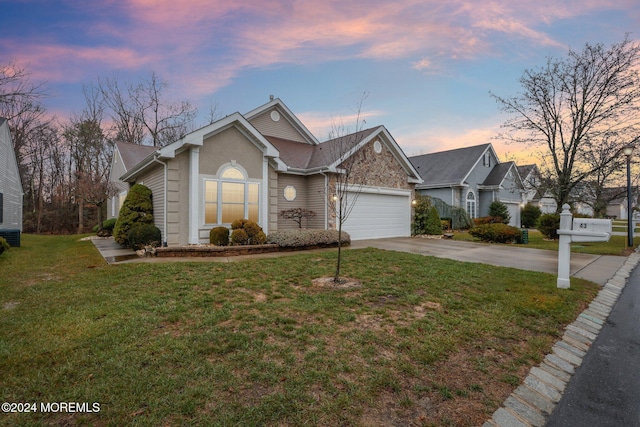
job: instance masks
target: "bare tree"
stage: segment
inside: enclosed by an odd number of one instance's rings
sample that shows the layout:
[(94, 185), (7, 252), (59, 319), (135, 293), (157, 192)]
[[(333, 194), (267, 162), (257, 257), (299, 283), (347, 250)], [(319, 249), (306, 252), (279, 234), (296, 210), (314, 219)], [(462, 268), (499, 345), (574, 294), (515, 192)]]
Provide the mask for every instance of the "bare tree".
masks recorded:
[(581, 52), (569, 51), (567, 58), (563, 59), (548, 58), (544, 67), (525, 71), (520, 80), (523, 92), (509, 99), (492, 94), (503, 111), (515, 115), (502, 126), (510, 130), (504, 137), (512, 141), (545, 147), (550, 159), (550, 171), (555, 187), (553, 193), (559, 209), (570, 200), (572, 190), (580, 183), (611, 164), (618, 153), (614, 150), (598, 161), (592, 162), (600, 145), (612, 140), (619, 146), (631, 141), (638, 131), (639, 118), (638, 109), (640, 98), (640, 80), (637, 67), (640, 56), (640, 46), (632, 42), (628, 37), (607, 49), (601, 44), (591, 45), (587, 43)]
[(142, 144), (147, 142), (154, 146), (163, 146), (180, 138), (193, 129), (193, 124), (197, 111), (188, 101), (173, 101), (165, 99), (165, 93), (168, 88), (168, 83), (160, 79), (156, 73), (152, 72), (149, 78), (141, 81), (136, 84), (128, 83), (122, 84), (117, 75), (104, 79), (99, 79), (98, 86), (100, 92), (115, 124), (115, 134), (118, 139), (129, 143)]
[(327, 151), (331, 159), (337, 166), (335, 173), (331, 174), (329, 182), (328, 200), (329, 210), (335, 214), (335, 226), (338, 232), (338, 254), (334, 279), (335, 284), (340, 282), (342, 256), (342, 237), (343, 225), (349, 217), (363, 188), (362, 183), (366, 177), (367, 169), (363, 165), (366, 159), (367, 150), (361, 150), (360, 144), (368, 134), (368, 130), (363, 132), (362, 127), (366, 122), (361, 119), (362, 105), (368, 94), (364, 93), (358, 104), (355, 122), (355, 132), (351, 132), (343, 122), (333, 123), (329, 141), (323, 142), (323, 146)]
[(102, 206), (111, 194), (108, 179), (108, 172), (112, 155), (112, 145), (103, 131), (102, 125), (104, 110), (101, 98), (95, 89), (84, 87), (83, 91), (85, 98), (85, 105), (82, 113), (71, 118), (68, 124), (63, 126), (64, 131), (63, 135), (70, 155), (70, 184), (73, 188), (74, 200), (78, 207), (78, 232), (84, 232), (84, 208), (86, 204), (97, 207), (98, 224), (102, 225)]

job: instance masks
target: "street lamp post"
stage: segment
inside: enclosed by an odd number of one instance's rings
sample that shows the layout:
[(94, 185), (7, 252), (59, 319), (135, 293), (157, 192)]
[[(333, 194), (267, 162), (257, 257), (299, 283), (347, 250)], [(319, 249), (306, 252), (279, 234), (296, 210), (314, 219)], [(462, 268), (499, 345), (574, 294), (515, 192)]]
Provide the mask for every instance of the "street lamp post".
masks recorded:
[(628, 145), (623, 148), (623, 152), (626, 157), (627, 167), (627, 211), (628, 227), (627, 238), (628, 247), (631, 248), (633, 247), (633, 236), (634, 230), (632, 218), (632, 198), (631, 177), (630, 166), (631, 156), (634, 149), (633, 145)]

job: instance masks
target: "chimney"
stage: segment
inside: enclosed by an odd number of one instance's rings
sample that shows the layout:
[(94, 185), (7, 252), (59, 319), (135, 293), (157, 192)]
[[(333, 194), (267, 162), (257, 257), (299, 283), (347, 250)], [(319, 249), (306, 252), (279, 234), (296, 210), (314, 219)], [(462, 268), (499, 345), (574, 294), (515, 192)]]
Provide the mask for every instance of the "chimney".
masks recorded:
[(270, 101), (273, 101), (274, 99), (274, 95), (270, 95), (269, 97)]

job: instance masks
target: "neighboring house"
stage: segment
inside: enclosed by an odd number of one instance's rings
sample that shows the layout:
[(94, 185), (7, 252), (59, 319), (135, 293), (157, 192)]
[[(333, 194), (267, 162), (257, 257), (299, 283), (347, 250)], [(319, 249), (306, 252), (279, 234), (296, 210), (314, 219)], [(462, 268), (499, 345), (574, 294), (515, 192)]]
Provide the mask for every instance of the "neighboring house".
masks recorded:
[(542, 181), (540, 172), (536, 164), (530, 164), (528, 165), (518, 166), (518, 171), (523, 182), (524, 190), (523, 202), (525, 205), (529, 203), (540, 208), (542, 213), (556, 213), (557, 202), (551, 197), (540, 189)]
[(0, 235), (6, 238), (9, 243), (13, 246), (19, 245), (22, 228), (23, 192), (18, 166), (7, 119), (0, 117)]
[(489, 207), (492, 202), (498, 200), (506, 205), (511, 216), (510, 225), (520, 226), (520, 211), (523, 200), (524, 187), (516, 166), (514, 162), (500, 162), (491, 144), (474, 146), (411, 157), (410, 160), (421, 175), (424, 183), (416, 185), (416, 191), (420, 194), (438, 198), (450, 205), (464, 208), (471, 218), (483, 217), (488, 215)]
[[(141, 182), (152, 190), (155, 224), (161, 230), (164, 242), (167, 246), (208, 243), (210, 229), (219, 226), (229, 226), (234, 219), (245, 218), (257, 221), (266, 233), (281, 229), (298, 228), (295, 222), (280, 215), (283, 210), (301, 208), (313, 211), (317, 215), (303, 223), (307, 228), (330, 229), (337, 227), (331, 201), (335, 194), (332, 185), (332, 177), (341, 172), (341, 166), (346, 158), (361, 154), (363, 159), (354, 174), (361, 186), (354, 207), (342, 228), (355, 240), (379, 237), (410, 236), (411, 206), (415, 184), (422, 182), (418, 173), (385, 127), (380, 126), (321, 144), (279, 98), (271, 101), (245, 114), (235, 113), (193, 132), (163, 148), (116, 144), (110, 178), (122, 191), (110, 203), (109, 217), (116, 215), (130, 185)], [(341, 160), (334, 149), (345, 138), (354, 143)]]

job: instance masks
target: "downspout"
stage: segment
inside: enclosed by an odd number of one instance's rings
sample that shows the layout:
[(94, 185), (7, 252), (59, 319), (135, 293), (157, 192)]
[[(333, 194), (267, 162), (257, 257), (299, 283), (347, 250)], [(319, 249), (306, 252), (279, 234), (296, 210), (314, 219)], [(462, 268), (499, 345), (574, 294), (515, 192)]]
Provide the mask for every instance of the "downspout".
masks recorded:
[(164, 200), (163, 213), (163, 240), (162, 247), (168, 247), (167, 238), (167, 208), (168, 204), (167, 197), (168, 192), (167, 190), (168, 168), (167, 163), (159, 160), (154, 155), (153, 161), (159, 163), (163, 165), (163, 176), (164, 174), (163, 181), (164, 187), (163, 191), (164, 195), (163, 200)]
[(324, 178), (324, 204), (323, 202), (324, 208), (324, 222), (325, 230), (328, 230), (328, 178), (325, 172), (320, 171), (320, 173)]

